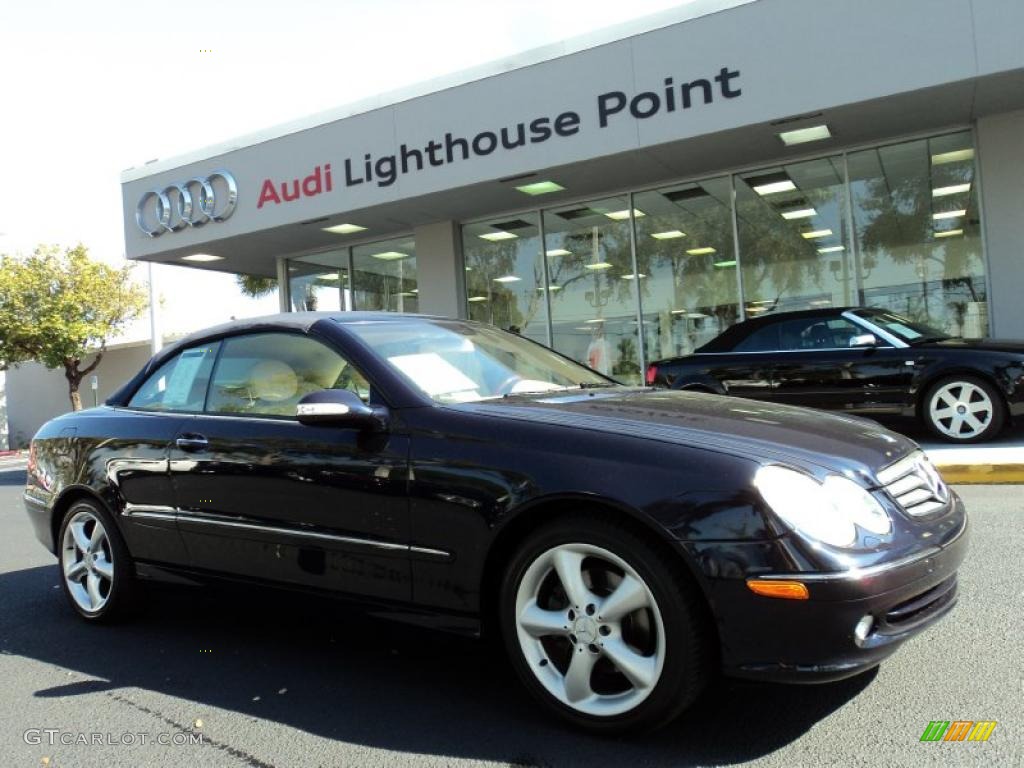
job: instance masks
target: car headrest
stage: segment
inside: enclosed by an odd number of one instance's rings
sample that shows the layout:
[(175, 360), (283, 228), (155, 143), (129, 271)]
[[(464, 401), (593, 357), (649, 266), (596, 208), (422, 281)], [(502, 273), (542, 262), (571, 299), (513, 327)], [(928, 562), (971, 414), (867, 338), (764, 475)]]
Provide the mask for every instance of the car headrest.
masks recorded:
[(250, 371), (250, 386), (256, 398), (270, 402), (278, 402), (287, 400), (294, 397), (298, 390), (298, 378), (295, 372), (290, 366), (283, 362), (275, 360), (265, 360), (254, 365)]

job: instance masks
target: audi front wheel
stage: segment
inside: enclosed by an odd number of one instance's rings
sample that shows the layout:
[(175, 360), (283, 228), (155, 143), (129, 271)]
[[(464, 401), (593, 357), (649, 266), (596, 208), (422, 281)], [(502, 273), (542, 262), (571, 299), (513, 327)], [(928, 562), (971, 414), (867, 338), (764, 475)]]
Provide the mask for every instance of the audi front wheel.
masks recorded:
[(503, 639), (514, 666), (523, 683), (550, 711), (587, 730), (604, 733), (641, 732), (668, 723), (696, 698), (709, 676), (708, 632), (699, 594), (678, 563), (670, 563), (658, 548), (611, 520), (575, 516), (552, 523), (529, 538), (514, 557), (503, 579), (500, 610)]
[(923, 416), (927, 426), (937, 436), (948, 441), (964, 443), (981, 442), (995, 437), (1001, 430), (1005, 422), (1005, 410), (1001, 397), (994, 387), (983, 380), (968, 376), (956, 376), (941, 380), (931, 387), (925, 397), (923, 405)]

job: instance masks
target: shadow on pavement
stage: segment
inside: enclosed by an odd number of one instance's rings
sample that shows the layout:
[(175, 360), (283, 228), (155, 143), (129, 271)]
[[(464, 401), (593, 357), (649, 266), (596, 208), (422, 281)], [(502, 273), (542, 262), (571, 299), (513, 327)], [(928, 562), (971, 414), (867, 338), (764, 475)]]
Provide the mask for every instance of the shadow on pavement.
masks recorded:
[[(326, 738), (404, 752), (498, 761), (518, 765), (663, 765), (724, 764), (754, 759), (792, 742), (871, 683), (874, 672), (837, 684), (798, 687), (721, 681), (679, 721), (654, 735), (618, 741), (588, 737), (549, 720), (520, 688), (500, 654), (484, 643), (356, 615), (343, 603), (266, 590), (149, 588), (147, 606), (133, 621), (110, 627), (85, 626), (64, 603), (55, 565), (0, 574), (1, 652), (52, 664), (92, 678), (33, 692), (37, 697), (69, 697), (102, 691), (122, 701), (118, 688), (140, 687), (195, 703), (194, 713), (215, 727), (209, 707), (223, 708), (293, 727)], [(222, 724), (216, 738), (231, 741)]]

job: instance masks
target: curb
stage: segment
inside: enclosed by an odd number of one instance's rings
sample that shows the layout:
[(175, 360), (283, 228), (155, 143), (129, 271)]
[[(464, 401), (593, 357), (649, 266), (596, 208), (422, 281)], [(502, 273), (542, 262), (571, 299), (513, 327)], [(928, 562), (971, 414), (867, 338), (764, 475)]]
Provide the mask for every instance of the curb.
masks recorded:
[(950, 484), (987, 484), (991, 485), (1008, 484), (1024, 484), (1024, 463), (1010, 463), (1008, 464), (937, 464), (936, 467), (946, 482)]

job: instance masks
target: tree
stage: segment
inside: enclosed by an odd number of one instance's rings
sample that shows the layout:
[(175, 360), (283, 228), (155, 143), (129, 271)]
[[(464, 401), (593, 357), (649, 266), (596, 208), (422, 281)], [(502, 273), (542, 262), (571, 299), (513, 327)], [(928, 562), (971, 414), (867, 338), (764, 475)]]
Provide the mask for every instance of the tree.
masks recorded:
[(256, 275), (242, 274), (237, 274), (236, 280), (240, 290), (245, 295), (254, 298), (260, 298), (273, 292), (277, 287), (277, 279), (273, 277), (265, 277)]
[[(62, 368), (68, 383), (70, 401), (74, 410), (81, 410), (79, 387), (82, 379), (96, 369), (102, 359), (107, 341), (138, 316), (146, 305), (145, 291), (130, 281), (131, 266), (118, 269), (90, 259), (86, 247), (80, 244), (62, 251), (57, 246), (38, 246), (29, 258), (17, 258), (7, 255), (0, 256), (0, 350), (6, 365), (34, 359), (51, 369)], [(83, 361), (91, 354), (93, 361), (83, 367)]]

